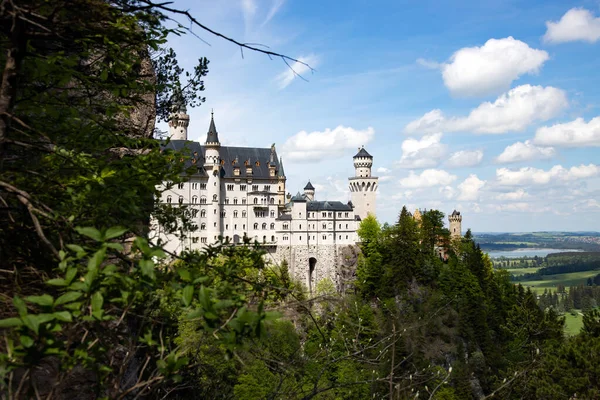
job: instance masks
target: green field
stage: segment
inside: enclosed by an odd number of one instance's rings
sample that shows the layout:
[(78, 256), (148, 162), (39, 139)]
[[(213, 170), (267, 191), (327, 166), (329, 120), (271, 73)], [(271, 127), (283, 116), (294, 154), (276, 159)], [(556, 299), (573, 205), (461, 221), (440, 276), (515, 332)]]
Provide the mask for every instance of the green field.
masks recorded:
[(570, 336), (575, 335), (579, 333), (583, 325), (582, 316), (580, 310), (573, 310), (577, 315), (573, 315), (570, 313), (564, 313), (565, 321), (565, 333)]
[[(588, 278), (593, 277), (599, 273), (599, 270), (595, 270), (591, 271), (587, 271), (561, 274), (547, 275), (545, 280), (522, 281), (518, 282), (525, 287), (530, 287), (535, 293), (541, 294), (546, 289), (551, 290), (556, 290), (557, 285), (561, 284), (568, 288), (570, 286), (576, 286), (581, 284), (585, 285)], [(514, 269), (508, 271), (520, 271), (524, 269)]]
[(516, 276), (521, 275), (523, 275), (527, 273), (534, 273), (538, 271), (541, 267), (531, 267), (527, 268), (511, 268), (506, 270), (511, 274)]

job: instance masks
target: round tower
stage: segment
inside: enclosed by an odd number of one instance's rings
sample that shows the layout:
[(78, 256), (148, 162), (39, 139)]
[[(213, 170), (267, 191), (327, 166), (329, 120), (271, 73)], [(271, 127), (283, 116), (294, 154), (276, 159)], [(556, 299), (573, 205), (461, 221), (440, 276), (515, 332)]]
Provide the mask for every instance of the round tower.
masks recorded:
[(187, 113), (186, 105), (180, 90), (176, 92), (175, 90), (172, 111), (168, 124), (169, 128), (169, 137), (173, 140), (187, 140), (187, 131), (190, 119)]
[(351, 194), (351, 200), (355, 209), (355, 214), (359, 215), (361, 219), (365, 219), (369, 213), (375, 215), (376, 191), (378, 187), (378, 178), (372, 176), (371, 171), (373, 163), (373, 157), (365, 150), (364, 146), (358, 149), (358, 153), (353, 158), (356, 176), (349, 178), (349, 186)]
[(462, 230), (461, 226), (462, 218), (461, 213), (455, 210), (448, 216), (449, 222), (449, 227), (450, 233), (452, 238), (460, 238), (462, 235)]
[(215, 126), (213, 113), (211, 111), (211, 120), (205, 144), (204, 167), (208, 176), (207, 187), (207, 224), (208, 242), (214, 242), (218, 237), (222, 235), (222, 222), (221, 214), (222, 210), (221, 187), (221, 172), (220, 143), (218, 137), (218, 133)]
[(310, 180), (304, 188), (304, 193), (308, 201), (314, 201), (315, 192), (315, 188), (311, 183)]

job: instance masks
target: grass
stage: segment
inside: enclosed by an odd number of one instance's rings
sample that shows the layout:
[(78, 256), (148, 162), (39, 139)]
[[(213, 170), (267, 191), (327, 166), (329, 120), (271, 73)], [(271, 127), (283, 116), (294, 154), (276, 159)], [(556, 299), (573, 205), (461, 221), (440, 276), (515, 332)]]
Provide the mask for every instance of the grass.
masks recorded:
[(534, 273), (538, 271), (541, 267), (530, 267), (528, 268), (507, 268), (506, 270), (511, 274), (516, 276), (521, 275), (523, 275), (527, 273)]
[(576, 316), (568, 312), (564, 314), (565, 318), (565, 333), (570, 336), (578, 334), (583, 326), (582, 316), (580, 310), (574, 310)]
[[(525, 287), (529, 287), (538, 294), (542, 294), (545, 289), (551, 290), (555, 290), (560, 283), (566, 287), (575, 286), (582, 284), (586, 284), (588, 278), (593, 277), (599, 273), (598, 269), (591, 271), (587, 271), (570, 273), (549, 275), (543, 280), (524, 281), (518, 282)], [(522, 270), (520, 269), (508, 270), (511, 271)]]

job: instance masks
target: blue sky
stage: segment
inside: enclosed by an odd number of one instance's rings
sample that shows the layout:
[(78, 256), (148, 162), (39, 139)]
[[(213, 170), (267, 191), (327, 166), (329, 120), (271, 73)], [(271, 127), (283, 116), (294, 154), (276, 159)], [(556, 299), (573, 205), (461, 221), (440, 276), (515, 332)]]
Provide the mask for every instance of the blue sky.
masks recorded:
[(215, 37), (194, 28), (209, 45), (190, 35), (170, 38), (183, 66), (190, 68), (199, 56), (210, 59), (204, 105), (190, 111), (189, 139), (204, 141), (212, 107), (222, 143), (229, 145), (269, 147), (274, 142), (283, 158), (290, 192), (296, 193), (310, 178), (319, 200), (349, 200), (347, 178), (353, 174), (352, 157), (361, 144), (374, 156), (374, 174), (381, 178), (376, 215), (383, 222), (394, 222), (402, 206), (439, 209), (448, 214), (455, 208), (463, 212), (463, 227), (479, 231), (600, 230), (600, 1), (359, 1), (227, 0), (219, 1), (175, 1), (175, 6), (189, 11), (209, 27), (246, 43), (261, 43), (278, 52), (306, 61), (316, 70), (312, 73), (299, 64), (292, 67), (309, 81), (299, 80), (281, 60), (244, 50)]

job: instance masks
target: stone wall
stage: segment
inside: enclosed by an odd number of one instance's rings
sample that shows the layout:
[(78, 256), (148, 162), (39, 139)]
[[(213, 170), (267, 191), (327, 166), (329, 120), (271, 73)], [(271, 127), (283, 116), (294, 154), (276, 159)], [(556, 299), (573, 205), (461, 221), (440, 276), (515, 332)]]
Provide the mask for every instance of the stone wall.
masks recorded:
[(305, 285), (310, 290), (314, 291), (318, 282), (325, 278), (329, 278), (335, 285), (338, 291), (345, 291), (348, 287), (348, 283), (354, 278), (358, 256), (358, 247), (354, 245), (315, 245), (293, 246), (278, 245), (276, 248), (270, 250), (266, 256), (268, 261), (279, 265), (283, 260), (287, 260), (289, 268), (290, 274)]

